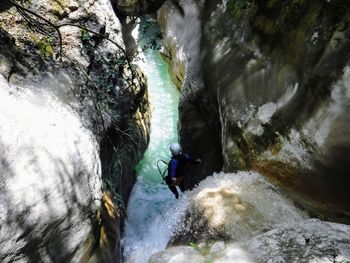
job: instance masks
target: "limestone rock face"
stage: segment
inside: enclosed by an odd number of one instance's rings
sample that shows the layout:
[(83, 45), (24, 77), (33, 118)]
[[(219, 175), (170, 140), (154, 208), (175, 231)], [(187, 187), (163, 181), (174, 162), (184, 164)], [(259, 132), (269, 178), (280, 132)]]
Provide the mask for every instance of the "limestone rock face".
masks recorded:
[[(24, 2), (25, 8), (30, 9), (56, 24), (66, 24), (60, 28), (62, 39), (62, 51), (60, 47), (57, 32), (39, 18), (32, 15), (23, 17), (7, 0), (0, 4), (0, 149), (0, 197), (2, 201), (0, 207), (0, 262), (117, 262), (121, 261), (120, 233), (124, 208), (135, 179), (134, 168), (147, 146), (149, 138), (149, 112), (146, 81), (142, 73), (136, 69), (131, 71), (125, 49), (121, 25), (109, 1), (77, 1), (73, 0), (55, 1), (33, 1)], [(75, 24), (109, 37), (110, 41), (83, 29), (68, 24)]]
[(181, 263), (190, 262), (194, 262), (198, 263), (207, 261), (220, 263), (239, 262), (245, 263), (264, 262), (337, 262), (342, 263), (349, 262), (350, 258), (350, 242), (349, 235), (350, 227), (347, 225), (332, 223), (315, 219), (310, 219), (294, 224), (283, 224), (272, 230), (241, 243), (232, 243), (216, 242), (213, 244), (206, 244), (200, 243), (193, 248), (188, 246), (171, 247), (164, 251), (153, 255), (150, 261), (151, 263), (162, 262), (177, 262)]
[[(197, 183), (208, 175), (216, 171), (220, 171), (222, 167), (222, 158), (220, 140), (220, 118), (217, 108), (217, 102), (206, 89), (203, 80), (203, 74), (201, 64), (201, 55), (200, 51), (201, 41), (201, 18), (200, 9), (195, 1), (177, 1), (175, 5), (173, 1), (167, 1), (161, 8), (158, 13), (158, 21), (162, 30), (164, 39), (164, 46), (163, 55), (169, 63), (169, 72), (174, 82), (182, 92), (179, 107), (179, 127), (180, 141), (185, 151), (196, 157), (200, 157), (203, 161), (201, 165), (193, 168), (190, 173), (194, 175), (187, 179), (185, 183), (189, 189)], [(193, 140), (200, 143), (192, 144)]]
[[(160, 11), (160, 22), (166, 32), (180, 32), (166, 34), (165, 41), (173, 61), (184, 61), (185, 76), (182, 84), (183, 94), (180, 106), (180, 135), (183, 146), (201, 157), (206, 164), (210, 159), (212, 168), (195, 170), (194, 175), (201, 179), (217, 167), (222, 167), (224, 171), (251, 170), (259, 171), (280, 185), (302, 204), (317, 213), (321, 211), (331, 218), (343, 221), (349, 219), (349, 193), (347, 189), (350, 183), (347, 174), (349, 170), (349, 149), (350, 139), (348, 135), (349, 101), (349, 51), (350, 44), (348, 28), (350, 5), (341, 1), (309, 1), (260, 2), (250, 1), (217, 0), (213, 1), (178, 1), (179, 7), (167, 2)], [(184, 36), (187, 31), (197, 39), (195, 43)], [(196, 22), (191, 21), (189, 14), (196, 14)], [(188, 75), (195, 77), (187, 81)], [(210, 155), (215, 152), (216, 158)]]
[[(82, 254), (84, 244), (91, 230), (91, 221), (99, 208), (102, 195), (101, 164), (99, 157), (98, 144), (90, 131), (83, 127), (79, 116), (54, 96), (45, 90), (31, 90), (27, 87), (22, 87), (11, 85), (1, 76), (0, 92), (1, 96), (0, 117), (1, 178), (0, 195), (2, 201), (0, 206), (1, 220), (1, 227), (0, 231), (1, 245), (0, 252), (1, 262), (27, 262), (34, 261), (39, 262), (43, 259), (49, 258), (54, 262), (65, 262), (77, 260), (74, 251), (78, 249), (77, 254)], [(57, 81), (55, 87), (59, 89), (61, 84)], [(52, 79), (52, 83), (58, 80), (57, 76)]]
[(327, 222), (315, 219), (311, 219), (297, 224), (287, 225), (283, 225), (264, 234), (257, 236), (243, 244), (247, 249), (248, 253), (259, 262), (340, 262), (344, 263), (350, 261), (350, 226), (346, 225)]

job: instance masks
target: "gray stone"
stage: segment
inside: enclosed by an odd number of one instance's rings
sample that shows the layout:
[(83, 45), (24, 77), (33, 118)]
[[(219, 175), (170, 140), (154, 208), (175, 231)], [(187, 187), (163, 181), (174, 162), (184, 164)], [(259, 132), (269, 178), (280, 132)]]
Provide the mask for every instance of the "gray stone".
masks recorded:
[[(271, 262), (341, 262), (345, 263), (350, 261), (350, 226), (318, 220), (319, 219), (311, 219), (295, 224), (284, 224), (273, 230), (255, 237), (244, 243), (243, 247), (246, 247), (248, 252), (259, 262), (265, 262), (272, 260)], [(305, 242), (299, 242), (303, 238)], [(274, 261), (278, 259), (285, 261)]]
[[(78, 115), (46, 90), (34, 92), (24, 87), (9, 85), (4, 78), (0, 75), (0, 122), (4, 125), (0, 126), (1, 171), (0, 200), (1, 198), (0, 211), (1, 216), (0, 223), (0, 253), (2, 262), (12, 262), (13, 258), (22, 257), (21, 262), (28, 262), (34, 259), (38, 262), (46, 258), (51, 258), (55, 261), (66, 261), (74, 256), (73, 250), (78, 254), (82, 254), (85, 241), (91, 230), (91, 219), (95, 214), (101, 203), (95, 201), (101, 200), (102, 194), (101, 163), (99, 158), (98, 143), (90, 131), (84, 128)], [(28, 247), (40, 247), (40, 250), (28, 249)]]
[[(185, 149), (203, 160), (203, 164), (191, 171), (194, 176), (186, 183), (191, 187), (214, 171), (234, 172), (238, 170), (255, 170), (267, 176), (280, 185), (292, 195), (298, 203), (316, 214), (320, 213), (333, 220), (349, 221), (350, 216), (348, 184), (350, 141), (348, 130), (350, 106), (349, 71), (350, 45), (348, 23), (350, 4), (344, 4), (339, 12), (338, 1), (323, 1), (320, 9), (314, 8), (306, 10), (306, 6), (320, 6), (320, 2), (315, 0), (299, 2), (263, 2), (226, 0), (180, 1), (177, 6), (171, 1), (167, 1), (160, 10), (158, 20), (164, 31), (166, 52), (173, 75), (182, 88), (182, 96), (179, 109), (179, 125), (180, 141)], [(316, 18), (311, 21), (307, 19), (311, 16)], [(335, 23), (333, 16), (339, 18)], [(299, 23), (307, 20), (311, 23)]]
[[(254, 237), (242, 243), (226, 243), (225, 249), (213, 252), (211, 250), (206, 257), (211, 259), (212, 262), (219, 263), (225, 263), (238, 262), (245, 263), (262, 262), (275, 263), (320, 262), (338, 262), (345, 263), (350, 262), (350, 226), (313, 219), (309, 219), (301, 222), (290, 224), (285, 224), (278, 226), (272, 230)], [(201, 263), (202, 258), (191, 257), (194, 253), (191, 247), (182, 246), (178, 247), (171, 247), (164, 251), (152, 256), (153, 261), (151, 263), (159, 262), (170, 263), (171, 259), (175, 259), (177, 255), (188, 255), (190, 259), (199, 260), (190, 262)], [(306, 244), (302, 245), (296, 240), (296, 236), (301, 236), (305, 238)], [(155, 261), (155, 259), (163, 260), (165, 261)]]
[[(58, 24), (67, 23), (77, 24), (106, 35), (120, 46), (118, 47), (105, 39), (91, 36), (84, 40), (80, 29), (72, 26), (61, 27), (64, 56), (58, 58), (58, 40), (56, 36), (48, 37), (29, 30), (26, 22), (14, 8), (0, 8), (0, 123), (0, 262), (112, 262), (121, 260), (120, 233), (123, 217), (123, 209), (135, 180), (134, 167), (141, 158), (149, 139), (149, 112), (145, 79), (141, 72), (135, 73), (134, 85), (131, 85), (130, 69), (115, 66), (115, 60), (124, 59), (124, 41), (121, 34), (121, 24), (114, 13), (110, 2), (106, 0), (92, 1), (44, 1), (35, 0), (22, 3), (28, 8)], [(94, 51), (85, 41), (91, 41)]]
[[(202, 4), (197, 1), (166, 1), (158, 13), (158, 21), (161, 27), (163, 33), (165, 49), (164, 54), (170, 66), (169, 71), (171, 78), (183, 94), (180, 99), (179, 112), (179, 123), (180, 141), (183, 146), (191, 155), (202, 159), (202, 164), (191, 168), (190, 173), (194, 175), (185, 179), (185, 186), (190, 189), (197, 183), (208, 175), (221, 170), (222, 166), (222, 152), (220, 142), (220, 117), (216, 106), (217, 100), (212, 98), (210, 91), (207, 90), (204, 84), (201, 57), (202, 29), (201, 12)], [(194, 145), (193, 141), (201, 142)], [(195, 104), (193, 99), (197, 100)]]
[(210, 253), (213, 254), (220, 252), (225, 248), (225, 242), (221, 241), (217, 241), (219, 242), (216, 242), (212, 245), (210, 249)]

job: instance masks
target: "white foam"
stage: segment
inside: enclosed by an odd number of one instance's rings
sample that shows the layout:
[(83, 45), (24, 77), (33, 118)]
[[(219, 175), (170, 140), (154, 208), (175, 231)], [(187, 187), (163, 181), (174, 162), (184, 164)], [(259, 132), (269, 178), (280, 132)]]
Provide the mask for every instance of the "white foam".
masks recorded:
[(221, 173), (211, 176), (202, 181), (196, 189), (189, 193), (189, 200), (205, 208), (204, 215), (207, 215), (207, 221), (215, 227), (222, 225), (225, 229), (228, 235), (235, 239), (240, 238), (249, 237), (255, 232), (266, 228), (270, 228), (274, 225), (282, 223), (292, 223), (306, 218), (305, 214), (294, 206), (294, 204), (285, 197), (281, 195), (280, 190), (268, 182), (259, 174), (254, 172), (240, 172), (228, 174)]

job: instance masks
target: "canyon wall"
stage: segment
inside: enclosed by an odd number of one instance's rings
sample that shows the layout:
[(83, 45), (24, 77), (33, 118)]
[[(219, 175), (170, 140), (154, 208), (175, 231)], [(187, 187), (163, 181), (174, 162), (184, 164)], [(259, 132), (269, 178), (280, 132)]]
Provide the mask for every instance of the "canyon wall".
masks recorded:
[(204, 166), (193, 173), (198, 181), (219, 169), (228, 172), (243, 170), (258, 171), (283, 188), (292, 197), (312, 213), (321, 213), (331, 219), (348, 222), (350, 208), (348, 203), (350, 182), (348, 177), (350, 140), (348, 131), (350, 94), (349, 85), (349, 51), (350, 47), (349, 30), (348, 31), (350, 5), (342, 1), (242, 1), (219, 0), (215, 1), (177, 1), (177, 6), (168, 0), (159, 13), (159, 21), (165, 36), (165, 53), (173, 67), (170, 71), (179, 81), (183, 93), (180, 105), (180, 136), (183, 147), (191, 153), (202, 158)]
[(120, 234), (128, 197), (135, 180), (134, 168), (148, 146), (150, 115), (146, 79), (140, 71), (130, 63), (122, 34), (123, 26), (115, 14), (109, 1), (23, 1), (24, 8), (3, 0), (0, 5), (0, 114), (0, 168), (1, 172), (0, 195), (2, 202), (0, 206), (0, 262), (121, 262)]

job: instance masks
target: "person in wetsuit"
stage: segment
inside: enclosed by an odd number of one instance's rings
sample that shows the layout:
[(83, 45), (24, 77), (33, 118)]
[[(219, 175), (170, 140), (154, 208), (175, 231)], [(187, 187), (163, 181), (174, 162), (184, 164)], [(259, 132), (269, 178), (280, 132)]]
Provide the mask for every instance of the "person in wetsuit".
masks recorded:
[(201, 163), (201, 159), (193, 160), (189, 155), (182, 153), (182, 147), (177, 143), (172, 143), (170, 146), (170, 150), (172, 154), (171, 159), (168, 165), (168, 175), (164, 178), (169, 188), (176, 198), (177, 199), (179, 195), (176, 186), (179, 186), (181, 192), (185, 192), (184, 179), (187, 175), (187, 168), (188, 164), (197, 164)]

